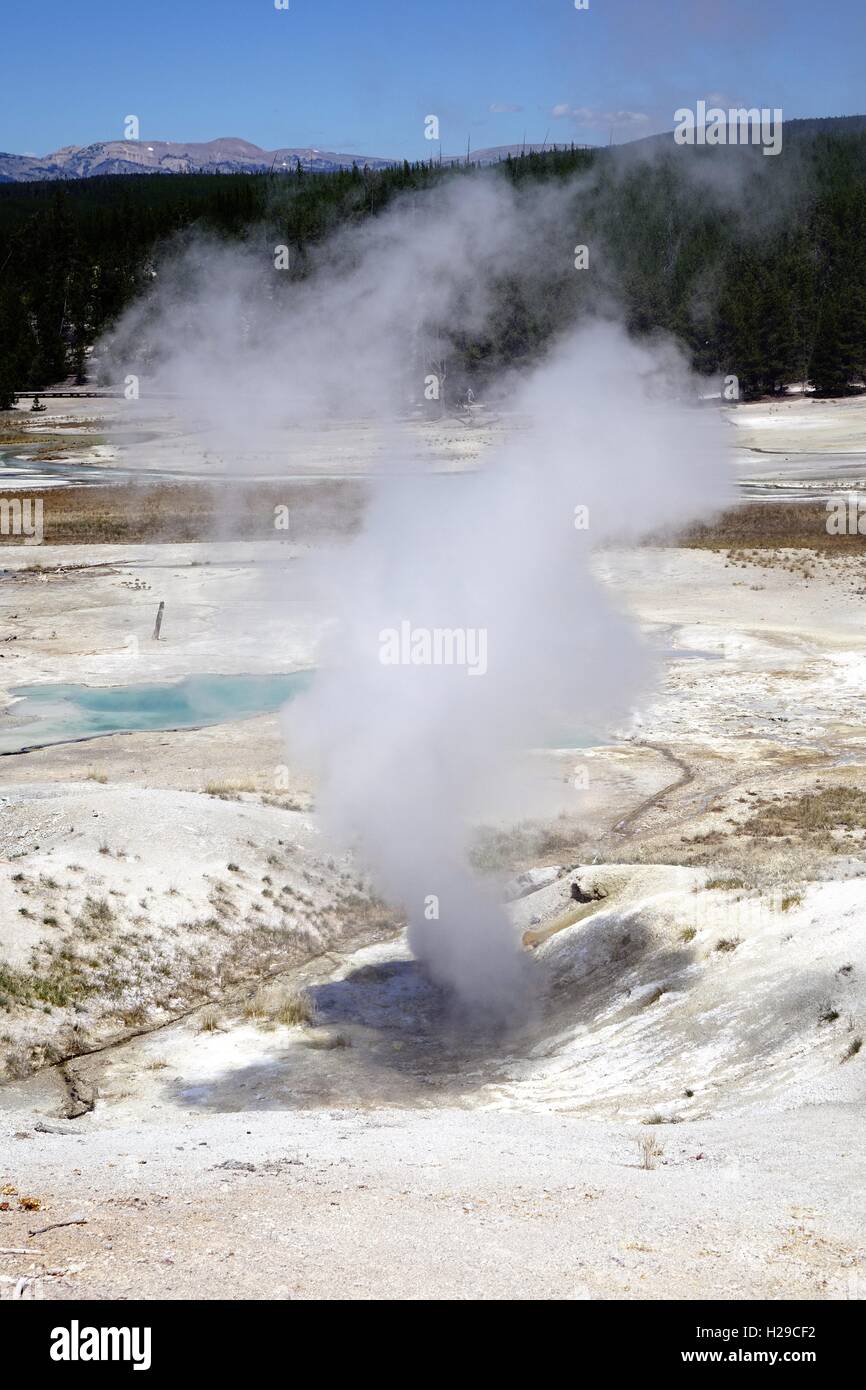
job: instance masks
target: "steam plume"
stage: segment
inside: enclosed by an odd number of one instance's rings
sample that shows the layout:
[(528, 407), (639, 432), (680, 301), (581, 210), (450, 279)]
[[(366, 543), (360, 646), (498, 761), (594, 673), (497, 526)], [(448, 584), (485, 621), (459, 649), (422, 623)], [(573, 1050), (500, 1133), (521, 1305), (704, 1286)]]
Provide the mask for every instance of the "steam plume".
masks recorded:
[[(171, 381), (197, 419), (220, 427), (220, 453), (241, 473), (259, 449), (271, 449), (286, 424), (321, 412), (370, 415), (382, 425), (385, 460), (359, 535), (319, 553), (311, 563), (332, 612), (313, 689), (285, 712), (290, 745), (315, 768), (321, 812), (332, 833), (355, 846), (385, 894), (408, 911), (411, 945), (436, 978), (483, 1007), (506, 1009), (520, 983), (520, 956), (495, 891), (478, 880), (466, 864), (473, 822), (520, 753), (561, 729), (606, 727), (626, 715), (652, 674), (645, 644), (593, 574), (591, 546), (625, 542), (707, 512), (722, 503), (727, 489), (723, 427), (715, 415), (697, 410), (684, 359), (669, 340), (638, 344), (605, 318), (559, 339), (532, 371), (499, 383), (517, 426), (476, 473), (446, 478), (409, 465), (418, 450), (395, 415), (413, 371), (424, 371), (416, 352), (419, 331), (478, 332), (493, 311), (492, 285), (542, 244), (570, 253), (575, 187), (519, 195), (502, 181), (465, 179), (438, 190), (435, 201), (405, 204), (331, 241), (310, 278), (280, 294), (262, 273), (261, 251), (198, 245), (185, 251), (153, 296), (125, 320), (114, 347), (159, 343), (156, 380)], [(384, 664), (383, 633), (407, 630), (484, 636), (485, 664)]]

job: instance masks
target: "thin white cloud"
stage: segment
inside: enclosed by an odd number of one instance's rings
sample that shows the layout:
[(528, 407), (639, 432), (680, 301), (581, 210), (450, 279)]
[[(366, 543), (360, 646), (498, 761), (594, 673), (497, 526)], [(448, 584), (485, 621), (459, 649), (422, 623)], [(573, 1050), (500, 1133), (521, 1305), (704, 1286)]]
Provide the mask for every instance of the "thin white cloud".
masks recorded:
[(524, 110), (523, 106), (519, 104), (502, 102), (492, 102), (489, 107), (490, 112), (498, 114), (503, 113), (517, 113)]
[(554, 106), (551, 111), (551, 116), (556, 119), (570, 119), (581, 125), (594, 126), (634, 126), (645, 125), (650, 119), (646, 113), (628, 110), (604, 111), (597, 108), (583, 107), (573, 107), (566, 103), (561, 103)]

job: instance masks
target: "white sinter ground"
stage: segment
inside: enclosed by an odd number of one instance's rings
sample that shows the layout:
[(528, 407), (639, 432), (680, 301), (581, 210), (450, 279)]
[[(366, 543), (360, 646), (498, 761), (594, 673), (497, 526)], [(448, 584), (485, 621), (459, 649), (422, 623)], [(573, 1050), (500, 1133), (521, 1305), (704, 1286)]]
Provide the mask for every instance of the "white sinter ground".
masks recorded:
[[(39, 1253), (0, 1256), (0, 1291), (63, 1297), (242, 1297), (863, 1298), (866, 1286), (864, 1098), (866, 1011), (866, 862), (861, 828), (756, 835), (754, 818), (830, 788), (866, 789), (864, 582), (860, 559), (737, 565), (708, 550), (605, 552), (598, 571), (669, 655), (662, 687), (604, 747), (533, 753), (545, 835), (498, 820), (511, 875), (511, 930), (529, 962), (530, 999), (496, 1035), (433, 989), (405, 949), (399, 916), (377, 902), (358, 868), (326, 843), (304, 773), (287, 764), (276, 715), (183, 732), (119, 735), (0, 759), (0, 1031), (7, 1078), (0, 1092), (0, 1245)], [(326, 614), (303, 585), (292, 545), (275, 545), (265, 567), (255, 546), (219, 544), (42, 547), (37, 558), (16, 546), (3, 559), (0, 707), (17, 684), (55, 680), (104, 685), (179, 678), (193, 672), (273, 672), (310, 666)], [(744, 447), (790, 451), (769, 464), (781, 476), (803, 475), (803, 452), (852, 453), (863, 438), (864, 405), (795, 401), (736, 410)], [(367, 433), (345, 431), (346, 472), (368, 466)], [(183, 472), (192, 456), (166, 439), (151, 457)], [(315, 1011), (305, 1024), (280, 1009), (302, 988)], [(148, 640), (157, 600), (167, 601), (162, 642)], [(81, 1217), (84, 1222), (29, 1239), (28, 1229)], [(28, 978), (45, 996), (22, 997)]]

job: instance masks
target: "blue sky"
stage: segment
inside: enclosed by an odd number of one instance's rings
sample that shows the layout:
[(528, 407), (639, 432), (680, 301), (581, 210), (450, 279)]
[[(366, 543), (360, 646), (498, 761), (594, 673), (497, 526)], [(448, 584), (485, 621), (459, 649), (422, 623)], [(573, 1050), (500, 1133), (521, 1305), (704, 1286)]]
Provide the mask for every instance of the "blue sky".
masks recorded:
[(429, 157), (423, 117), (437, 114), (445, 153), (530, 139), (606, 143), (673, 127), (673, 111), (704, 98), (721, 105), (781, 106), (786, 118), (866, 111), (866, 3), (854, 0), (590, 0), (589, 10), (577, 11), (573, 0), (289, 0), (289, 11), (277, 11), (272, 0), (63, 0), (32, 0), (6, 8), (2, 29), (5, 58), (0, 86), (0, 150), (44, 154), (61, 146), (122, 137), (124, 116), (138, 115), (143, 139), (203, 140), (236, 135), (268, 148), (293, 145), (397, 157)]

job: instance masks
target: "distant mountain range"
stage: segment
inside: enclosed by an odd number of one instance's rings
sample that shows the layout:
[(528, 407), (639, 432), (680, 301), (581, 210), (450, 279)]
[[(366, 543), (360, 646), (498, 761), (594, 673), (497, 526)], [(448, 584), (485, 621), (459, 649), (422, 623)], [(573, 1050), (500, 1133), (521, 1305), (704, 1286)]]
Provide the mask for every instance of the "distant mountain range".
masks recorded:
[[(110, 175), (206, 172), (226, 174), (294, 170), (298, 162), (311, 172), (328, 172), (356, 165), (376, 169), (402, 162), (388, 157), (341, 153), (313, 148), (289, 147), (268, 151), (250, 142), (232, 136), (205, 142), (136, 141), (122, 140), (99, 142), (85, 146), (68, 146), (42, 157), (0, 153), (0, 183), (83, 178), (99, 175)], [(866, 115), (797, 119), (784, 122), (785, 135), (803, 136), (820, 132), (851, 133), (866, 130)], [(472, 163), (487, 164), (524, 153), (571, 148), (570, 144), (532, 144), (520, 143), (470, 151), (469, 158)], [(624, 143), (636, 145), (671, 141), (674, 132), (667, 132)], [(465, 154), (442, 156), (445, 163), (463, 162)], [(432, 158), (439, 158), (439, 144), (430, 144)]]
[[(68, 146), (43, 157), (0, 153), (0, 182), (26, 182), (42, 180), (75, 179), (104, 175), (207, 172), (225, 174), (294, 170), (299, 160), (305, 171), (328, 172), (352, 166), (382, 168), (400, 161), (383, 157), (340, 153), (312, 148), (289, 147), (268, 151), (242, 139), (226, 137), (206, 142), (131, 141), (125, 140), (99, 142), (85, 146)], [(494, 163), (510, 154), (556, 148), (551, 146), (517, 144), (472, 151), (469, 158), (475, 163)], [(448, 162), (464, 159), (464, 155), (442, 157)], [(430, 145), (433, 158), (438, 157), (438, 145)]]
[(386, 159), (337, 153), (310, 148), (285, 148), (268, 151), (242, 139), (227, 137), (202, 143), (186, 142), (115, 140), (80, 146), (68, 146), (43, 157), (0, 153), (0, 180), (7, 182), (84, 178), (99, 175), (207, 172), (220, 173), (259, 172), (285, 168), (294, 169), (299, 159), (305, 169), (323, 172), (350, 167), (354, 163), (379, 168), (393, 162)]

